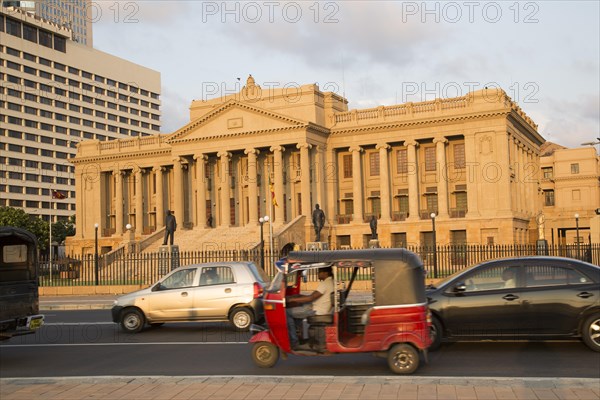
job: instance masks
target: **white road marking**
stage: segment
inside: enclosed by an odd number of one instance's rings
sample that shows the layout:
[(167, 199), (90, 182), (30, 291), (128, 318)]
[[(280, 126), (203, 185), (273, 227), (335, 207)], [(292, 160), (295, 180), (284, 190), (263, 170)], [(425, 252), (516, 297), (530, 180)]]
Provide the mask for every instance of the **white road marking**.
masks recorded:
[(147, 345), (151, 346), (158, 345), (227, 345), (241, 345), (239, 344), (247, 345), (249, 342), (146, 342), (142, 343), (82, 343), (48, 344), (34, 344), (12, 345), (0, 345), (0, 348), (19, 347), (55, 347), (78, 346), (118, 346), (141, 345)]

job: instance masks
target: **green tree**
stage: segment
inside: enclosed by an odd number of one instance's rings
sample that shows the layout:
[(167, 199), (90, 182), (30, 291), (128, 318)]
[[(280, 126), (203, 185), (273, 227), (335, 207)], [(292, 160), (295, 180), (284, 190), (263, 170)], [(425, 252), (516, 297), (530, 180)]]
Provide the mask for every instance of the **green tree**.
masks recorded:
[(67, 221), (63, 220), (58, 221), (52, 225), (52, 237), (54, 241), (60, 244), (64, 242), (66, 237), (75, 235), (75, 215), (72, 215)]
[(21, 209), (10, 207), (0, 207), (0, 226), (10, 226), (22, 228), (28, 230), (36, 236), (39, 242), (40, 250), (45, 250), (48, 248), (49, 234), (49, 227), (48, 223), (39, 217), (27, 214)]

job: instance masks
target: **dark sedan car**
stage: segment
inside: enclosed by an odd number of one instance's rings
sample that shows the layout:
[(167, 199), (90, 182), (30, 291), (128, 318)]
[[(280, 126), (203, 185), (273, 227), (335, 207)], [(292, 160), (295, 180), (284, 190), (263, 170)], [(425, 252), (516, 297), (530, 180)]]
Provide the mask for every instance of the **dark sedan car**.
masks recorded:
[(482, 263), (459, 272), (428, 288), (427, 294), (432, 317), (433, 350), (440, 346), (442, 339), (453, 341), (466, 340), (538, 340), (568, 338), (582, 338), (586, 345), (595, 351), (600, 351), (600, 267), (573, 259), (538, 256), (495, 260)]

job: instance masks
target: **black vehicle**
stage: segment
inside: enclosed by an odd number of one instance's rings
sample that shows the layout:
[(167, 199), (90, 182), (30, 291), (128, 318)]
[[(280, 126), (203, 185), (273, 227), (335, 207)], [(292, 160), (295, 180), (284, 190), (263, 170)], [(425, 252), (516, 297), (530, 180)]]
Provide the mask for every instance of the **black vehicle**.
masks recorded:
[(428, 288), (427, 294), (432, 315), (432, 350), (439, 347), (443, 339), (451, 341), (470, 340), (538, 340), (569, 338), (581, 338), (592, 350), (600, 352), (600, 266), (572, 259), (540, 256), (493, 260), (485, 262), (459, 272)]
[(7, 340), (14, 336), (32, 333), (43, 324), (44, 316), (38, 314), (39, 308), (38, 285), (38, 243), (36, 237), (28, 231), (13, 227), (0, 227), (0, 340)]

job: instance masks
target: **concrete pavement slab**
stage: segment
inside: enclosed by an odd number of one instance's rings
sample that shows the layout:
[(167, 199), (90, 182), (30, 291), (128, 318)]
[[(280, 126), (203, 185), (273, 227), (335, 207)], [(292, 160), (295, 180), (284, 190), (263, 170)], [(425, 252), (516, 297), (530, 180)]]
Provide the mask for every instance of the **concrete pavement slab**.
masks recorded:
[(28, 400), (37, 397), (52, 400), (104, 399), (109, 400), (120, 399), (135, 400), (162, 399), (166, 400), (207, 398), (240, 399), (259, 398), (282, 399), (372, 399), (376, 400), (393, 399), (420, 399), (424, 400), (463, 399), (481, 400), (488, 399), (558, 399), (563, 400), (580, 399), (600, 400), (600, 379), (523, 378), (462, 378), (440, 377), (398, 376), (362, 377), (302, 376), (246, 376), (226, 377), (222, 376), (152, 377), (122, 377), (107, 376), (103, 377), (27, 378), (0, 378), (0, 399), (5, 400)]

